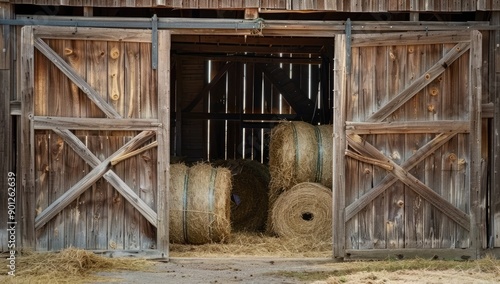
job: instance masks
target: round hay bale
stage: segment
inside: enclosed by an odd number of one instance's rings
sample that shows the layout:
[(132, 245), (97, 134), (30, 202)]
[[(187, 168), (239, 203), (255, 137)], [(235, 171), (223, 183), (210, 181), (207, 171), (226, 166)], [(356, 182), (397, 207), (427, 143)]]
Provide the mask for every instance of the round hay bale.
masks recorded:
[(208, 164), (199, 163), (191, 167), (181, 164), (175, 164), (170, 166), (170, 188), (169, 203), (170, 211), (170, 240), (175, 243), (202, 244), (212, 242), (223, 242), (229, 235), (231, 230), (230, 221), (230, 208), (231, 172), (225, 168), (215, 168)]
[(246, 159), (239, 159), (237, 160), (223, 160), (214, 162), (215, 166), (226, 167), (230, 169), (233, 175), (232, 189), (231, 194), (231, 219), (232, 229), (238, 231), (264, 231), (268, 213), (268, 186), (270, 178), (268, 167), (257, 161)]
[(320, 184), (316, 183), (305, 182), (296, 185), (289, 190), (281, 194), (276, 200), (272, 209), (271, 217), (272, 219), (272, 227), (274, 231), (278, 236), (290, 238), (305, 238), (315, 240), (329, 240), (332, 235), (332, 193), (330, 189)]
[(270, 156), (269, 165), (271, 177), (270, 188), (273, 194), (278, 194), (282, 191), (288, 190), (295, 185), (302, 182), (316, 182), (328, 187), (331, 187), (333, 171), (332, 172), (333, 144), (332, 136), (333, 132), (332, 125), (325, 125), (315, 126), (305, 122), (282, 122), (272, 130), (271, 135), (269, 154)]

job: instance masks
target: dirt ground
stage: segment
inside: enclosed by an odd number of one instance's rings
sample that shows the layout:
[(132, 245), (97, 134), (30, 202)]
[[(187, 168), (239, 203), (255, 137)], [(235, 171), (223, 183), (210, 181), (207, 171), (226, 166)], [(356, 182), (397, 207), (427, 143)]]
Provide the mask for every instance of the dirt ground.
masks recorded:
[(245, 257), (220, 259), (216, 258), (173, 258), (168, 262), (156, 262), (152, 272), (127, 271), (99, 273), (100, 276), (104, 276), (111, 281), (116, 281), (120, 283), (174, 283), (178, 284), (213, 283), (293, 283), (333, 284), (342, 283), (369, 283), (373, 284), (380, 283), (458, 283), (462, 284), (473, 283), (500, 283), (500, 274), (496, 273), (467, 270), (462, 271), (452, 270), (437, 271), (403, 270), (395, 272), (380, 271), (374, 272), (359, 272), (342, 276), (333, 276), (337, 270), (345, 270), (348, 266), (360, 265), (356, 263), (336, 263), (329, 259), (288, 259), (267, 257), (263, 258)]

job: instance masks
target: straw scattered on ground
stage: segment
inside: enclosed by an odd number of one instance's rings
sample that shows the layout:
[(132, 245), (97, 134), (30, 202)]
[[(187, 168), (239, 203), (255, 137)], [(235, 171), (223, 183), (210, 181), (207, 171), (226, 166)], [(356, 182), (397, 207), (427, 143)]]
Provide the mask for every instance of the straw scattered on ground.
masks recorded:
[(320, 269), (316, 271), (307, 271), (297, 272), (283, 271), (275, 274), (289, 277), (316, 284), (364, 283), (368, 283), (372, 284), (379, 283), (464, 283), (498, 283), (500, 280), (500, 261), (491, 256), (487, 256), (481, 259), (469, 261), (440, 260), (422, 259), (421, 258), (400, 260), (374, 261), (361, 261), (338, 263), (330, 263), (325, 265)]
[(20, 252), (16, 257), (15, 277), (7, 275), (9, 268), (5, 265), (0, 266), (0, 283), (86, 283), (99, 281), (103, 280), (110, 281), (110, 279), (95, 275), (99, 272), (124, 270), (139, 271), (150, 271), (154, 263), (144, 259), (136, 258), (110, 258), (98, 255), (90, 251), (74, 248), (70, 248), (57, 252)]
[(192, 245), (170, 244), (170, 256), (175, 257), (223, 257), (242, 256), (265, 257), (269, 256), (278, 257), (310, 257), (314, 258), (319, 257), (331, 257), (332, 253), (332, 249), (331, 240), (324, 240), (318, 241), (310, 238), (306, 239), (302, 238), (285, 238), (269, 236), (261, 233), (243, 232), (234, 232), (229, 238), (227, 243), (221, 244), (214, 243), (201, 245)]

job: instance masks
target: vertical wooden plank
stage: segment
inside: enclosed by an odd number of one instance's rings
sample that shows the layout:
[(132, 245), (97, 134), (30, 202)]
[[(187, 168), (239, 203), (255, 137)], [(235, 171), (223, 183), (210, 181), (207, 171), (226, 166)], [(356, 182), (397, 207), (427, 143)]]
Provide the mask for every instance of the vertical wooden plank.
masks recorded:
[[(423, 198), (412, 190), (406, 190), (405, 203), (405, 248), (423, 248), (423, 225), (424, 221), (423, 216), (424, 202)], [(425, 70), (425, 46), (419, 45), (407, 46), (407, 53), (406, 84), (407, 85), (411, 84), (416, 78), (420, 77)], [(425, 117), (425, 94), (422, 90), (406, 103), (405, 110), (406, 111), (405, 120), (410, 121), (422, 121)], [(422, 134), (406, 134), (405, 149), (405, 157), (409, 158), (422, 146), (426, 144), (426, 135)], [(423, 180), (425, 173), (424, 164), (420, 164), (413, 168), (410, 173), (420, 180)]]
[[(83, 200), (84, 202), (85, 192), (63, 210), (65, 223), (64, 224), (64, 247), (75, 247), (86, 248), (79, 245), (83, 245), (81, 241), (82, 236), (79, 234), (86, 233), (81, 232), (80, 223), (84, 223), (86, 221), (81, 219), (81, 216), (86, 214), (80, 214), (80, 204)], [(84, 177), (83, 174), (85, 167), (85, 161), (72, 149), (66, 145), (64, 148), (65, 164), (66, 171), (65, 180), (65, 190), (77, 183), (80, 179)]]
[[(493, 170), (491, 186), (491, 196), (492, 196), (490, 217), (492, 221), (490, 225), (492, 227), (488, 241), (492, 243), (494, 247), (500, 247), (500, 218), (497, 216), (500, 216), (500, 171), (496, 170), (500, 168), (500, 156), (498, 152), (500, 148), (500, 96), (498, 95), (500, 91), (500, 68), (497, 62), (500, 62), (500, 46), (495, 45), (500, 42), (500, 31), (491, 31), (490, 38), (491, 43), (490, 47), (491, 51), (489, 61), (494, 63), (490, 65), (489, 74), (490, 74), (489, 87), (490, 93), (496, 95), (491, 99), (494, 102), (495, 108), (493, 123), (492, 153), (491, 166)], [(492, 12), (490, 23), (490, 25), (500, 25), (500, 12)]]
[[(376, 51), (376, 47), (364, 47), (360, 49), (360, 64), (359, 97), (359, 101), (358, 105), (359, 109), (359, 120), (363, 121), (375, 111), (374, 102), (373, 98), (375, 97), (375, 73), (376, 68), (375, 63)], [(374, 245), (373, 241), (375, 211), (374, 204), (373, 202), (359, 213), (360, 233), (360, 249), (372, 249)], [(375, 166), (360, 162), (360, 172), (358, 176), (360, 180), (358, 198), (368, 192), (372, 188), (374, 167)], [(366, 135), (364, 138), (371, 143), (373, 143), (373, 135)]]
[(345, 217), (344, 219), (345, 203), (346, 179), (345, 175), (346, 163), (344, 154), (347, 145), (345, 136), (346, 106), (346, 76), (345, 72), (346, 52), (346, 36), (341, 34), (335, 37), (334, 71), (333, 75), (334, 87), (334, 106), (337, 110), (333, 126), (333, 164), (332, 168), (337, 170), (332, 178), (332, 183), (337, 187), (333, 190), (332, 215), (332, 226), (333, 258), (343, 258), (345, 254), (346, 243), (345, 232)]
[(158, 105), (157, 98), (157, 82), (154, 80), (156, 71), (152, 70), (151, 63), (151, 44), (147, 43), (140, 43), (140, 54), (141, 58), (140, 63), (141, 73), (140, 71), (141, 85), (141, 94), (140, 98), (141, 102), (141, 111), (140, 118), (157, 118)]
[[(362, 67), (361, 66), (360, 58), (361, 48), (351, 48), (351, 73), (347, 75), (347, 81), (346, 85), (347, 91), (346, 96), (346, 120), (351, 121), (360, 121), (362, 116), (360, 113), (362, 106), (360, 108), (360, 80)], [(361, 162), (355, 160), (351, 160), (347, 162), (345, 195), (345, 204), (350, 204), (360, 196), (360, 185), (362, 181), (361, 177), (363, 176), (362, 171), (363, 171)], [(360, 243), (360, 231), (361, 213), (353, 217), (345, 224), (346, 236), (346, 248), (359, 249)]]
[[(14, 171), (13, 162), (16, 158), (13, 150), (12, 119), (10, 115), (10, 108), (11, 94), (15, 89), (11, 82), (11, 76), (14, 77), (14, 65), (11, 59), (11, 51), (14, 46), (13, 40), (14, 38), (14, 28), (7, 25), (1, 25), (0, 30), (0, 61), (0, 91), (0, 122), (3, 127), (0, 130), (0, 155), (5, 159), (0, 165), (0, 173), (3, 173), (0, 177), (0, 184), (6, 185), (8, 181), (8, 172)], [(7, 223), (3, 222), (0, 226), (0, 249), (3, 251), (8, 251)], [(0, 3), (0, 19), (9, 19), (13, 18), (13, 6), (9, 3)], [(0, 216), (8, 216), (8, 207), (3, 205), (0, 209)], [(8, 204), (8, 194), (3, 194), (0, 198), (0, 204)], [(18, 186), (17, 190), (21, 189)]]
[(107, 51), (108, 61), (107, 74), (107, 81), (108, 97), (111, 104), (117, 111), (122, 117), (126, 117), (126, 100), (127, 102), (126, 94), (124, 90), (124, 81), (125, 77), (124, 73), (126, 73), (124, 67), (124, 50), (122, 42), (108, 42)]
[[(448, 201), (453, 202), (453, 196), (457, 187), (455, 177), (456, 171), (458, 167), (458, 159), (457, 155), (458, 139), (459, 138), (455, 137), (442, 147), (441, 189), (441, 195)], [(456, 95), (459, 91), (459, 86), (453, 81), (459, 73), (459, 67), (456, 61), (443, 72), (443, 85), (442, 106), (440, 120), (447, 120), (459, 119), (458, 112), (458, 105)], [(456, 224), (451, 221), (447, 217), (443, 217), (443, 220), (441, 224), (442, 235), (440, 237), (441, 248), (455, 248), (457, 240), (456, 237)], [(453, 44), (445, 44), (443, 50), (443, 54), (449, 51), (453, 46)]]
[[(388, 100), (388, 70), (387, 66), (389, 58), (388, 53), (389, 47), (377, 47), (376, 49), (375, 74), (375, 84), (374, 105), (374, 109), (376, 110), (385, 105)], [(386, 248), (386, 232), (385, 227), (387, 222), (386, 215), (387, 202), (386, 193), (384, 192), (373, 201), (374, 213), (374, 249), (382, 249)], [(377, 185), (387, 174), (386, 170), (379, 167), (374, 167), (373, 172), (373, 185)], [(375, 135), (373, 145), (379, 149), (386, 149), (386, 138), (382, 135)]]
[(22, 104), (21, 109), (22, 113), (20, 127), (20, 131), (21, 135), (19, 153), (21, 162), (20, 163), (21, 171), (17, 179), (20, 183), (20, 190), (17, 195), (20, 207), (18, 211), (22, 213), (18, 216), (23, 216), (23, 220), (20, 224), (20, 232), (18, 232), (21, 237), (21, 243), (17, 245), (22, 247), (35, 249), (35, 228), (34, 224), (35, 216), (35, 207), (36, 203), (34, 185), (35, 180), (34, 165), (34, 134), (32, 126), (30, 122), (30, 117), (34, 115), (33, 97), (34, 81), (34, 64), (33, 31), (32, 27), (23, 27), (21, 30), (21, 75), (21, 90)]
[[(49, 166), (50, 170), (49, 183), (49, 193), (48, 198), (50, 204), (63, 194), (65, 186), (66, 173), (64, 152), (65, 144), (62, 138), (51, 132), (49, 140)], [(49, 250), (58, 250), (64, 248), (64, 211), (60, 211), (53, 219), (48, 222), (49, 238)]]
[(125, 43), (125, 57), (124, 62), (125, 70), (127, 70), (124, 75), (125, 84), (124, 89), (124, 93), (127, 101), (126, 104), (126, 118), (140, 118), (140, 74), (140, 56), (139, 43)]
[[(87, 41), (87, 66), (87, 81), (107, 102), (107, 42), (103, 41)], [(88, 104), (88, 117), (105, 117), (105, 115), (94, 103), (89, 100)]]
[[(90, 204), (87, 208), (87, 249), (108, 249), (108, 213), (107, 206), (108, 202), (107, 189), (107, 183), (102, 177), (89, 189), (91, 192)], [(110, 147), (108, 136), (100, 132), (95, 132), (93, 135), (88, 137), (89, 150), (93, 152), (101, 161), (108, 157), (108, 151)]]
[[(140, 226), (139, 221), (141, 217), (139, 212), (129, 203), (125, 201), (124, 208), (125, 219), (124, 224), (124, 249), (131, 250), (136, 250), (140, 249)], [(126, 160), (122, 162), (126, 171), (126, 175), (124, 176), (124, 180), (137, 195), (140, 196), (139, 180), (138, 171), (138, 160), (141, 158), (137, 156)]]
[[(36, 145), (35, 152), (35, 168), (36, 172), (35, 177), (36, 213), (42, 212), (48, 205), (49, 177), (49, 163), (48, 156), (49, 152), (48, 139), (48, 132), (40, 132), (35, 135), (35, 141)], [(38, 251), (48, 251), (48, 234), (47, 225), (46, 225), (36, 231), (36, 247)]]
[[(387, 222), (386, 224), (387, 248), (391, 249), (404, 248), (404, 230), (405, 210), (404, 206), (405, 202), (405, 187), (401, 182), (397, 182), (387, 190)], [(387, 67), (388, 73), (387, 79), (388, 81), (389, 99), (400, 91), (405, 87), (405, 76), (404, 71), (406, 67), (406, 46), (391, 46), (388, 51), (388, 63)], [(399, 164), (404, 160), (404, 149), (405, 135), (391, 134), (385, 136), (387, 143), (385, 155), (389, 157), (395, 162)], [(388, 121), (396, 121), (401, 120), (404, 115), (404, 109), (400, 108), (387, 118)]]
[[(439, 248), (439, 240), (441, 232), (440, 225), (443, 221), (444, 216), (439, 210), (427, 202), (423, 202), (425, 220), (424, 225), (424, 248)], [(427, 111), (426, 120), (432, 121), (436, 121), (441, 114), (442, 104), (441, 97), (443, 96), (442, 83), (442, 76), (440, 76), (427, 86), (425, 90)], [(441, 169), (441, 149), (438, 149), (434, 154), (425, 159), (425, 173), (424, 182), (432, 188), (439, 194), (441, 191), (441, 173), (435, 169)], [(426, 69), (430, 67), (441, 58), (441, 54), (443, 53), (441, 44), (431, 44), (426, 46), (426, 63), (425, 67)], [(433, 139), (435, 135), (428, 135), (428, 139)]]
[[(156, 204), (155, 200), (157, 196), (157, 170), (156, 172), (157, 156), (156, 149), (143, 152), (138, 159), (139, 179), (140, 198), (149, 206), (154, 210), (156, 210)], [(139, 223), (140, 233), (140, 249), (152, 249), (156, 248), (155, 227), (144, 218), (142, 216)]]
[(165, 258), (169, 258), (169, 230), (168, 226), (169, 218), (169, 204), (167, 204), (169, 187), (169, 168), (170, 158), (169, 153), (170, 144), (169, 142), (170, 132), (170, 55), (171, 40), (169, 31), (163, 30), (159, 32), (159, 57), (158, 76), (156, 80), (167, 83), (158, 84), (158, 120), (161, 123), (157, 131), (157, 139), (158, 143), (157, 152), (157, 194), (156, 198), (157, 202), (158, 221), (157, 226), (157, 249), (161, 252)]
[(478, 31), (472, 31), (471, 36), (470, 65), (470, 91), (469, 95), (470, 101), (471, 129), (473, 130), (470, 135), (470, 140), (471, 150), (470, 154), (471, 160), (470, 185), (471, 195), (470, 201), (471, 207), (471, 226), (470, 235), (473, 242), (472, 247), (476, 249), (476, 256), (479, 257), (481, 250), (481, 241), (480, 237), (485, 229), (480, 222), (481, 216), (485, 213), (479, 199), (481, 180), (480, 169), (481, 171), (481, 158), (480, 154), (481, 136), (481, 104), (482, 84), (481, 80), (482, 76), (481, 68), (482, 64), (482, 34)]
[[(126, 201), (120, 193), (109, 184), (109, 188), (107, 193), (108, 195), (108, 225), (107, 231), (109, 236), (107, 245), (108, 245), (107, 249), (115, 250), (118, 249), (125, 249), (124, 245), (124, 241), (127, 229), (125, 225), (125, 203)], [(114, 136), (110, 136), (110, 146), (109, 153), (113, 153), (126, 143), (128, 142), (129, 138), (119, 135)], [(114, 165), (114, 172), (120, 177), (127, 177), (129, 173), (124, 162)]]
[[(125, 83), (124, 92), (127, 100), (126, 111), (126, 117), (133, 118), (140, 118), (141, 98), (141, 65), (140, 61), (141, 57), (139, 43), (130, 42), (125, 44), (125, 57), (124, 61), (125, 67)], [(140, 213), (129, 203), (125, 201), (124, 208), (125, 219), (124, 224), (124, 248), (131, 250), (140, 249)], [(141, 157), (134, 157), (123, 161), (126, 172), (124, 180), (137, 195), (140, 196), (138, 169), (138, 161)]]
[[(470, 173), (467, 169), (467, 164), (469, 164), (472, 150), (469, 140), (469, 134), (459, 134), (457, 144), (457, 166), (455, 178), (457, 187), (454, 195), (455, 199), (452, 201), (455, 206), (465, 212), (470, 214), (470, 208), (469, 204), (471, 190), (470, 183)], [(471, 102), (469, 93), (470, 77), (470, 50), (457, 59), (457, 63), (459, 71), (455, 80), (458, 84), (458, 112), (461, 120), (471, 121), (470, 110), (474, 108), (470, 107)], [(457, 248), (469, 248), (470, 244), (469, 231), (461, 226), (457, 226), (456, 232), (457, 236)], [(480, 147), (481, 143), (477, 146)]]
[[(12, 120), (10, 113), (11, 90), (15, 90), (14, 86), (11, 86), (11, 79), (14, 73), (14, 68), (10, 66), (12, 62), (10, 57), (12, 41), (10, 32), (14, 29), (6, 25), (0, 25), (0, 53), (0, 79), (0, 111), (0, 123), (2, 127), (0, 130), (0, 155), (5, 159), (0, 165), (0, 173), (3, 173), (0, 177), (0, 184), (6, 185), (8, 181), (7, 173), (15, 170), (12, 161), (14, 160), (15, 154), (12, 148)], [(4, 251), (8, 251), (8, 244), (7, 223), (3, 222), (0, 226), (0, 250)], [(10, 19), (13, 11), (9, 3), (0, 3), (0, 19)], [(0, 204), (8, 204), (8, 197), (7, 190), (3, 190), (0, 194)], [(6, 205), (0, 208), (0, 215), (7, 216), (8, 209)], [(18, 187), (20, 184), (18, 178)]]

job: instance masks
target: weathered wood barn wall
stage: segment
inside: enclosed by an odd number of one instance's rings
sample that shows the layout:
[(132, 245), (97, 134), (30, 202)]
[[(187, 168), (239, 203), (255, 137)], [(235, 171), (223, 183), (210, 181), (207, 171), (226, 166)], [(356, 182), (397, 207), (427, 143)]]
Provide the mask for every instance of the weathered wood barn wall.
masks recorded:
[[(0, 215), (8, 217), (7, 172), (16, 172), (16, 197), (17, 245), (44, 250), (56, 250), (69, 246), (98, 250), (153, 250), (168, 255), (168, 214), (165, 202), (169, 157), (186, 161), (246, 158), (267, 162), (266, 146), (270, 128), (282, 118), (334, 125), (334, 230), (333, 256), (339, 258), (372, 258), (424, 256), (477, 258), (488, 250), (500, 256), (500, 157), (500, 103), (498, 99), (500, 76), (500, 2), (489, 0), (439, 1), (342, 1), (248, 0), (244, 1), (90, 0), (0, 1), (0, 87), (1, 104), (0, 155), (5, 156), (1, 169)], [(7, 250), (6, 222), (0, 224), (0, 249)], [(101, 23), (101, 28), (72, 25), (69, 20), (88, 24), (88, 19)], [(141, 153), (117, 163), (120, 158), (139, 148)], [(109, 25), (120, 20), (128, 28)], [(156, 35), (152, 22), (161, 25)], [(149, 21), (147, 26), (132, 25)]]

